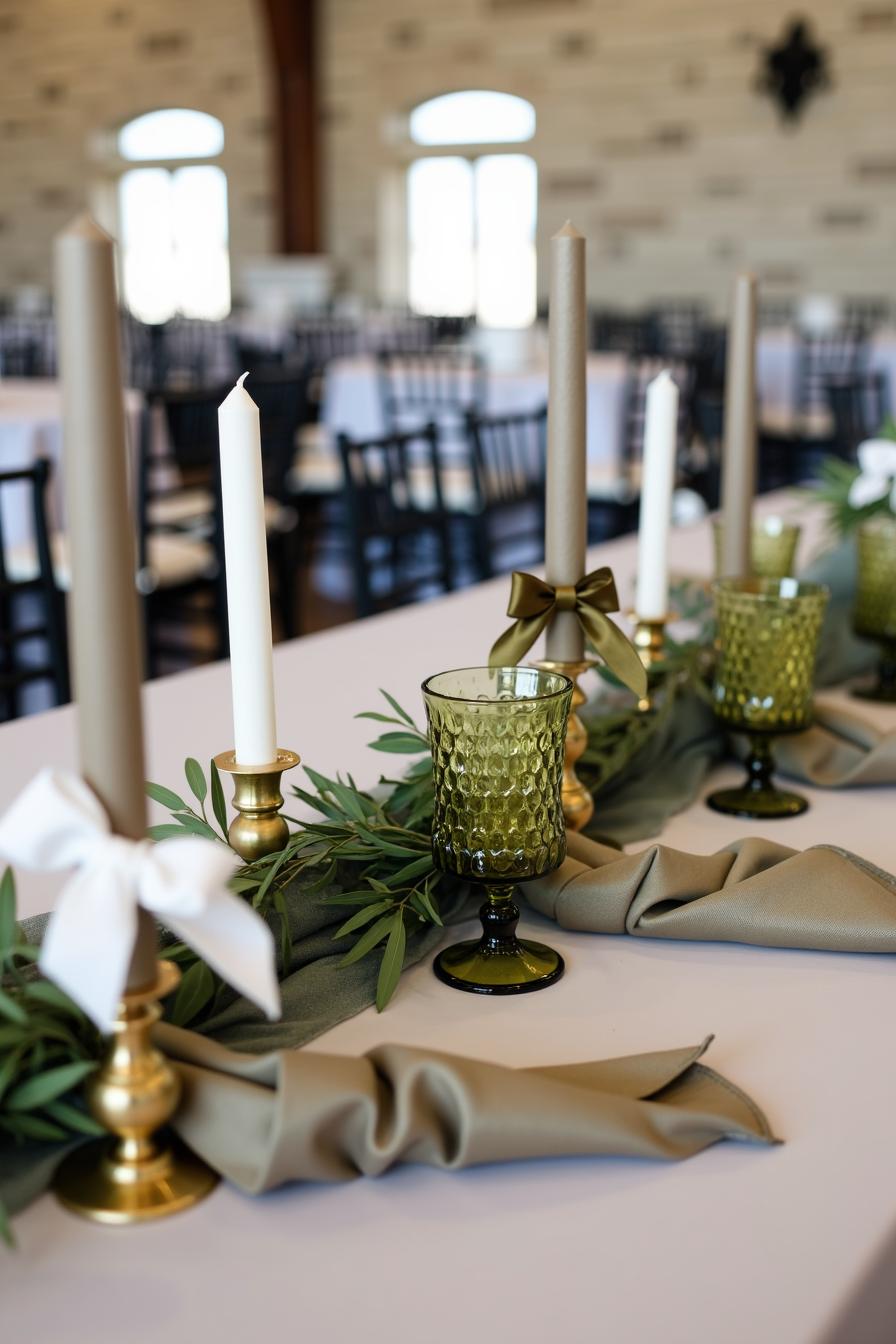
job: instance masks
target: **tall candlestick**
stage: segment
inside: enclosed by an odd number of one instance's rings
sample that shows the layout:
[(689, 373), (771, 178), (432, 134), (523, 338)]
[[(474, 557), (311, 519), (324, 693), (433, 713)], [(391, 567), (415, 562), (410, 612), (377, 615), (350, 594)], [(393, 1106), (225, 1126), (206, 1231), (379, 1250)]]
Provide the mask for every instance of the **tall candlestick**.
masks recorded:
[[(549, 382), (546, 502), (546, 579), (555, 587), (572, 587), (584, 576), (587, 533), (586, 460), (586, 368), (587, 344), (585, 285), (585, 239), (568, 221), (551, 240), (551, 282), (549, 324)], [(554, 614), (546, 634), (546, 659), (557, 662), (581, 662), (584, 656), (584, 634), (574, 612), (562, 611)]]
[[(129, 497), (113, 241), (89, 216), (82, 216), (58, 236), (55, 246), (56, 307), (62, 392), (65, 494), (72, 580), (68, 608), (71, 633), (73, 686), (77, 701), (80, 772), (103, 803), (115, 832), (131, 839), (142, 839), (146, 829), (145, 781), (140, 690), (142, 661), (135, 573), (134, 527)], [(127, 984), (129, 990), (143, 989), (156, 980), (156, 936), (153, 918), (141, 909)]]
[(756, 335), (757, 283), (755, 275), (743, 273), (736, 277), (728, 333), (722, 477), (722, 531), (721, 576), (739, 576), (749, 574), (751, 567), (751, 518), (756, 485), (756, 466), (757, 446), (755, 357)]
[(666, 618), (668, 605), (668, 541), (675, 473), (679, 390), (668, 370), (664, 370), (648, 385), (646, 399), (639, 534), (638, 574), (635, 607), (637, 616), (645, 622)]
[(277, 755), (272, 658), (272, 640), (259, 409), (243, 386), (244, 374), (219, 408), (220, 457), (231, 662), (235, 757), (238, 765), (261, 766), (275, 762)]

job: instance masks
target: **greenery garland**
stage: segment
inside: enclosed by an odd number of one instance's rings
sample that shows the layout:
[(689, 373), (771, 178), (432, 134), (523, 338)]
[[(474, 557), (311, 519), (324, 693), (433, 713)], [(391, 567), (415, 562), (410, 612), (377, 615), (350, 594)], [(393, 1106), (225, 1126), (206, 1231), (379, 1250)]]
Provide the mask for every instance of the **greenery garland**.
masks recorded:
[[(382, 948), (375, 1002), (381, 1012), (393, 995), (403, 967), (408, 930), (418, 924), (442, 925), (438, 898), (455, 882), (433, 867), (430, 840), (434, 796), (428, 736), (388, 692), (382, 691), (389, 712), (369, 711), (357, 715), (387, 728), (369, 747), (386, 755), (414, 757), (397, 778), (381, 775), (376, 793), (361, 791), (351, 776), (331, 778), (305, 766), (310, 788), (293, 787), (292, 794), (316, 815), (311, 821), (286, 817), (296, 827), (282, 851), (238, 868), (228, 885), (272, 923), (279, 935), (279, 974), (289, 975), (292, 952), (285, 888), (303, 876), (302, 896), (350, 912), (333, 934), (334, 940), (357, 935), (340, 965), (352, 964)], [(0, 881), (0, 1143), (57, 1142), (78, 1135), (104, 1132), (83, 1109), (77, 1095), (86, 1076), (97, 1067), (103, 1041), (79, 1008), (56, 986), (40, 978), (35, 964), (40, 950), (28, 942), (16, 921), (15, 884), (9, 869)], [(623, 702), (588, 720), (588, 745), (578, 768), (593, 792), (617, 776), (673, 714), (680, 695), (691, 689), (705, 696), (707, 664), (713, 631), (706, 585), (686, 582), (674, 586), (671, 603), (680, 617), (695, 624), (697, 633), (688, 643), (668, 643), (655, 713), (638, 713), (627, 691)], [(149, 828), (152, 840), (192, 834), (227, 845), (227, 809), (220, 775), (212, 760), (207, 777), (198, 760), (187, 758), (184, 775), (195, 806), (166, 786), (147, 783), (147, 796), (169, 810), (172, 820)], [(185, 943), (165, 943), (163, 955), (179, 964), (183, 979), (165, 1016), (179, 1026), (194, 1024), (215, 1011), (227, 987)], [(0, 1238), (12, 1239), (0, 1204)], [(604, 668), (605, 681), (619, 686)]]

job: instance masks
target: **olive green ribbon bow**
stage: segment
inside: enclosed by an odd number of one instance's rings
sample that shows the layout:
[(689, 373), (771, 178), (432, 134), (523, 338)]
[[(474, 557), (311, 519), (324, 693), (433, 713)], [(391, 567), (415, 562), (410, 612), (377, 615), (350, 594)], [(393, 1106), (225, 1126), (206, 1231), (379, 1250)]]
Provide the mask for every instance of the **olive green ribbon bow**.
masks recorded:
[(514, 623), (493, 645), (489, 658), (489, 666), (510, 666), (520, 662), (556, 612), (574, 612), (590, 643), (617, 678), (636, 694), (643, 697), (647, 691), (646, 673), (634, 647), (606, 613), (618, 611), (619, 605), (613, 574), (609, 567), (603, 567), (586, 575), (575, 585), (555, 587), (528, 573), (515, 571), (512, 576), (511, 594), (507, 614), (515, 619)]

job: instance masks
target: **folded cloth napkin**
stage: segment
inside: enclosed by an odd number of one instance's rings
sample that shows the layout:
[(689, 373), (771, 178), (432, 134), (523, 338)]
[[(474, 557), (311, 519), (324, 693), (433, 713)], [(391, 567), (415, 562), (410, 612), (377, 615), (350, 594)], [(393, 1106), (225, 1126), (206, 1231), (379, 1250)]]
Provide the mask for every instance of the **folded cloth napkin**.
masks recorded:
[(525, 884), (524, 894), (531, 907), (571, 930), (847, 952), (896, 953), (896, 879), (847, 851), (826, 845), (799, 851), (759, 838), (738, 841), (712, 855), (692, 855), (657, 844), (630, 856), (580, 835), (568, 833), (568, 854), (562, 866), (553, 873)]
[(726, 1138), (769, 1144), (775, 1142), (766, 1117), (747, 1095), (698, 1061), (710, 1044), (577, 1065), (517, 1069), (407, 1046), (385, 1045), (355, 1058), (281, 1050), (262, 1056), (242, 1055), (194, 1033), (162, 1024), (155, 1037), (181, 1075), (185, 1092), (173, 1124), (182, 1138), (218, 1172), (249, 1193), (257, 1194), (289, 1181), (337, 1181), (377, 1175), (400, 1163), (418, 1163), (453, 1170), (484, 1163), (557, 1156), (602, 1155), (681, 1159)]
[(841, 788), (847, 786), (896, 784), (896, 731), (881, 732), (866, 720), (839, 706), (821, 703), (816, 705), (814, 725), (802, 733), (783, 736), (775, 740), (774, 753), (778, 768), (783, 773), (819, 787)]

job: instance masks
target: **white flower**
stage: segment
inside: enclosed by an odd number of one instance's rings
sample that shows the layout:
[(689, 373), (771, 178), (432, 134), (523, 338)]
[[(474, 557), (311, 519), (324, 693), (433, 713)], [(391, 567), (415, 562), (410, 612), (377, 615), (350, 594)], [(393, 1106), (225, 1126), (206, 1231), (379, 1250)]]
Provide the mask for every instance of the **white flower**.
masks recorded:
[(889, 493), (890, 508), (896, 513), (896, 441), (878, 438), (867, 440), (859, 445), (857, 452), (860, 469), (860, 473), (853, 482), (849, 490), (848, 501), (851, 506), (857, 509), (881, 500)]

